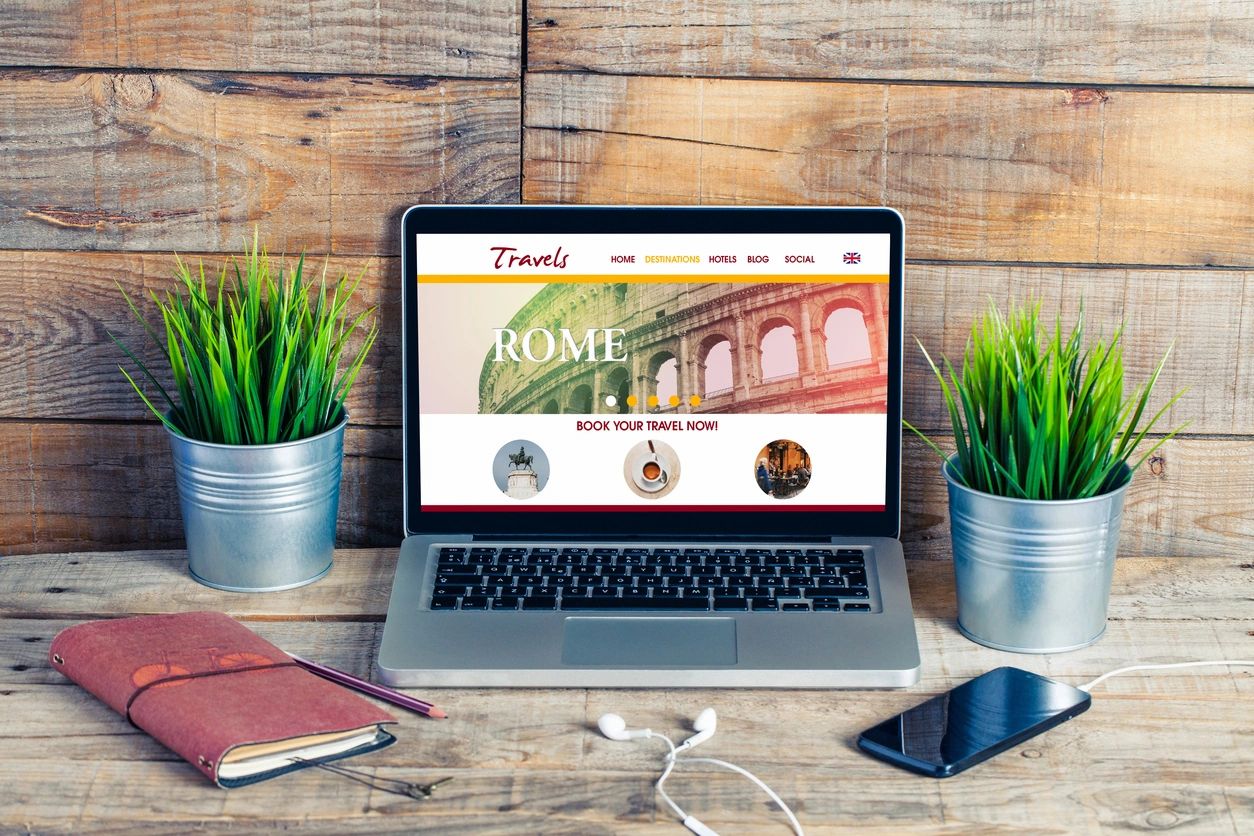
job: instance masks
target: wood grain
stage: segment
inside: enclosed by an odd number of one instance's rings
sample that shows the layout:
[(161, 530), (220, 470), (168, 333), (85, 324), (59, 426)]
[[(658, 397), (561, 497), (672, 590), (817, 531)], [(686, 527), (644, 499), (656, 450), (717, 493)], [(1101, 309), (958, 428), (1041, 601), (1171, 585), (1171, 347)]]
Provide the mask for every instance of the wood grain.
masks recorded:
[(0, 78), (0, 230), (0, 248), (235, 251), (259, 223), (274, 249), (351, 254), (397, 253), (399, 213), (415, 202), (510, 202), (518, 196), (518, 83), (514, 81), (443, 81), (432, 78), (185, 73), (95, 73), (10, 70)]
[[(250, 622), (378, 622), (385, 617), (397, 553), (395, 548), (340, 550), (327, 578), (305, 588), (261, 595), (242, 595), (214, 590), (196, 583), (187, 574), (186, 554), (179, 550), (128, 551), (21, 555), (0, 564), (0, 616), (25, 622), (87, 617), (100, 611), (120, 615), (216, 609)], [(1254, 569), (1241, 557), (1212, 558), (1180, 553), (1167, 558), (1126, 557), (1118, 561), (1109, 613), (1110, 621), (1140, 625), (1194, 621), (1223, 622), (1235, 631), (1252, 618), (1246, 590)], [(908, 559), (907, 565), (916, 617), (952, 631), (955, 614), (950, 561)], [(1207, 635), (1205, 641), (1222, 641), (1228, 651), (1232, 642), (1247, 639), (1230, 632)], [(1095, 651), (1047, 657), (1064, 662), (1085, 658), (1105, 659)], [(51, 636), (32, 622), (9, 635), (35, 630), (26, 637)], [(0, 668), (0, 682), (30, 682), (22, 677), (14, 679)], [(3, 639), (0, 646), (13, 653), (16, 643)], [(978, 653), (975, 644), (962, 644), (967, 654)], [(955, 658), (954, 665), (969, 664)]]
[(416, 5), (395, 0), (304, 3), (291, 0), (216, 0), (189, 5), (168, 0), (144, 0), (119, 3), (93, 0), (8, 0), (0, 5), (6, 25), (0, 31), (0, 61), (7, 65), (322, 73), (359, 73), (472, 77), (516, 77), (519, 71), (520, 15), (517, 0), (435, 0)]
[(533, 0), (528, 4), (527, 53), (529, 70), (573, 70), (632, 75), (682, 75), (1005, 82), (1045, 82), (1084, 85), (1141, 83), (1250, 86), (1254, 64), (1254, 12), (1241, 0), (1208, 0), (1186, 4), (1116, 0), (1098, 5), (1057, 0), (1041, 3), (985, 2), (974, 4), (953, 0), (873, 0), (852, 5), (838, 0), (788, 0), (767, 4), (719, 0), (694, 4), (685, 0), (637, 0), (599, 5), (581, 0)]
[[(703, 752), (747, 765), (784, 795), (811, 833), (841, 832), (852, 818), (870, 832), (994, 833), (1027, 827), (1041, 833), (1134, 829), (1171, 822), (1205, 832), (1242, 832), (1254, 801), (1254, 759), (1242, 713), (1254, 689), (1254, 672), (1192, 669), (1120, 677), (1104, 685), (1089, 713), (964, 776), (956, 783), (925, 782), (860, 755), (852, 744), (858, 730), (1006, 661), (1007, 655), (972, 644), (955, 631), (952, 575), (945, 563), (908, 561), (924, 670), (920, 684), (902, 691), (858, 692), (676, 689), (671, 691), (428, 689), (419, 692), (450, 712), (447, 722), (401, 714), (398, 744), (357, 764), (380, 777), (427, 781), (454, 775), (454, 779), (421, 806), (313, 771), (240, 792), (217, 791), (169, 752), (46, 665), (47, 645), (55, 633), (84, 616), (211, 608), (229, 610), (281, 647), (366, 675), (377, 648), (394, 553), (385, 549), (338, 553), (335, 570), (316, 585), (273, 595), (241, 596), (200, 587), (185, 577), (178, 552), (23, 556), (0, 562), (0, 707), (8, 720), (1, 728), (0, 827), (156, 833), (227, 827), (246, 830), (293, 825), (316, 832), (644, 833), (672, 823), (649, 785), (658, 765), (656, 751), (604, 741), (594, 730), (597, 716), (632, 705), (630, 721), (679, 735), (698, 705), (717, 705), (721, 729)], [(1112, 589), (1108, 634), (1097, 645), (1070, 654), (1014, 656), (1013, 663), (1065, 681), (1085, 681), (1131, 660), (1235, 657), (1247, 652), (1253, 625), (1243, 591), (1250, 569), (1238, 559), (1121, 559)], [(667, 786), (695, 814), (714, 827), (755, 831), (779, 828), (781, 818), (732, 775), (689, 764)], [(67, 618), (70, 609), (84, 604), (92, 610)], [(54, 584), (75, 584), (61, 593), (46, 591)], [(58, 717), (56, 732), (47, 730), (48, 715)]]
[[(182, 526), (165, 430), (156, 424), (101, 424), (0, 422), (0, 552), (10, 554), (60, 548), (83, 551), (93, 544), (110, 544), (131, 548), (180, 546), (182, 542)], [(342, 544), (373, 545), (396, 543), (401, 539), (401, 446), (399, 430), (349, 427), (346, 436), (337, 538)]]
[[(959, 361), (971, 324), (991, 298), (1004, 307), (1037, 297), (1046, 312), (1062, 311), (1068, 323), (1084, 300), (1091, 334), (1110, 333), (1124, 320), (1125, 361), (1129, 383), (1147, 380), (1160, 356), (1174, 343), (1173, 357), (1159, 381), (1160, 403), (1184, 388), (1184, 396), (1164, 419), (1163, 430), (1188, 421), (1190, 433), (1246, 433), (1254, 424), (1254, 363), (1242, 346), (1254, 329), (1254, 289), (1248, 272), (1227, 270), (1171, 270), (912, 264), (906, 268), (905, 416), (917, 426), (942, 427), (948, 422), (937, 388), (913, 339), (918, 337), (930, 351)], [(0, 251), (0, 345), (6, 348), (0, 368), (0, 416), (26, 419), (147, 420), (148, 414), (117, 369), (124, 356), (107, 336), (111, 331), (134, 349), (149, 346), (114, 283), (121, 284), (132, 297), (169, 288), (175, 257), (167, 254)], [(381, 337), (348, 401), (353, 423), (365, 426), (394, 426), (400, 424), (400, 265), (395, 258), (345, 258), (331, 261), (330, 271), (365, 272), (360, 292), (361, 305), (378, 306)], [(203, 259), (211, 271), (227, 259), (223, 255), (182, 255), (185, 260)], [(156, 350), (141, 355), (159, 361)]]
[[(164, 431), (156, 424), (119, 425), (10, 421), (0, 423), (0, 547), (9, 553), (57, 550), (86, 551), (105, 545), (132, 548), (180, 546), (181, 526)], [(1181, 438), (1170, 441), (1142, 469), (1130, 490), (1124, 512), (1120, 553), (1129, 557), (1162, 554), (1217, 556), (1242, 552), (1254, 531), (1254, 446), (1241, 438)], [(341, 490), (339, 540), (342, 545), (381, 545), (400, 542), (400, 430), (350, 427), (346, 440), (345, 474)], [(949, 547), (946, 493), (934, 455), (917, 439), (907, 438), (903, 466), (903, 537), (912, 556), (930, 558), (947, 556)]]
[(531, 74), (526, 81), (524, 199), (532, 202), (891, 205), (904, 213), (911, 257), (921, 259), (1177, 265), (1254, 265), (1254, 134), (1254, 98), (1238, 93), (1208, 91), (1191, 94), (1086, 88), (1059, 89), (614, 77), (577, 74)]
[[(1254, 531), (1254, 446), (1245, 436), (1232, 439), (1178, 438), (1168, 442), (1137, 473), (1125, 499), (1118, 553), (1125, 556), (1171, 554), (1183, 557), (1245, 554)], [(905, 445), (902, 481), (902, 530), (908, 556), (949, 556), (950, 550), (947, 492), (939, 471), (940, 460), (917, 439), (908, 438)]]
[[(5, 362), (0, 364), (0, 417), (47, 419), (146, 420), (151, 416), (119, 371), (121, 365), (133, 374), (136, 370), (108, 335), (112, 334), (138, 354), (155, 373), (165, 367), (160, 349), (153, 345), (128, 308), (119, 286), (142, 308), (151, 323), (159, 323), (159, 313), (146, 297), (175, 290), (176, 255), (161, 253), (119, 253), (0, 251), (0, 345), (5, 346)], [(362, 276), (353, 310), (375, 307), (380, 331), (379, 339), (364, 365), (346, 406), (355, 425), (398, 425), (401, 421), (401, 296), (399, 259), (389, 257), (324, 259), (311, 256), (306, 263), (306, 276), (318, 280), (325, 265), (329, 282), (344, 274)], [(234, 256), (185, 253), (178, 257), (193, 267), (202, 262), (211, 280)], [(160, 375), (164, 385), (171, 386), (169, 375)]]

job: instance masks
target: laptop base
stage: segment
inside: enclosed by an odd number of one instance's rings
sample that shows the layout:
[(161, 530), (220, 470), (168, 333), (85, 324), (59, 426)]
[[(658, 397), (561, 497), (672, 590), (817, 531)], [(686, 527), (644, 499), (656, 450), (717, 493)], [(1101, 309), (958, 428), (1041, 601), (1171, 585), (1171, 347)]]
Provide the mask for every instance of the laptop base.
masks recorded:
[[(480, 543), (467, 536), (413, 535), (402, 545), (378, 659), (379, 678), (387, 684), (402, 687), (603, 687), (887, 688), (912, 686), (919, 678), (919, 657), (901, 543), (891, 538), (845, 539), (816, 542), (710, 543), (743, 547), (859, 547), (866, 551), (871, 605), (870, 611), (744, 612), (636, 611), (498, 611), (434, 610), (430, 605), (441, 547)], [(694, 545), (694, 541), (610, 543), (582, 539), (579, 545), (645, 548)]]

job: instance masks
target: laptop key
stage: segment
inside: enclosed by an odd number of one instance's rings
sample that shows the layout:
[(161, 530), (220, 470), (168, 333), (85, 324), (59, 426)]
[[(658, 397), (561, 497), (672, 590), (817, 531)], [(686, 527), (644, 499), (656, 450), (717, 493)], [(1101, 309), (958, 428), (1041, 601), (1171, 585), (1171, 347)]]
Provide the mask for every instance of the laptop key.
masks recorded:
[(774, 610), (778, 610), (778, 603), (774, 598), (762, 597), (756, 597), (751, 600), (753, 610), (757, 611)]
[(782, 604), (782, 611), (809, 611), (811, 607), (807, 604), (798, 602), (788, 602)]
[(467, 596), (462, 598), (461, 609), (466, 610), (487, 610), (489, 598), (482, 596)]
[(477, 585), (481, 583), (481, 578), (479, 575), (458, 573), (437, 573), (436, 583), (442, 585), (461, 585), (466, 586)]
[(432, 597), (430, 609), (435, 610), (448, 610), (457, 608), (457, 597), (453, 595), (436, 595)]
[(516, 596), (511, 595), (509, 596), (501, 596), (493, 600), (491, 606), (492, 610), (516, 610), (520, 599)]
[(817, 611), (825, 610), (832, 611), (840, 611), (840, 605), (838, 602), (820, 601), (815, 601), (813, 604), (813, 609)]
[(527, 610), (555, 610), (557, 607), (557, 600), (556, 596), (548, 595), (533, 595), (522, 599), (522, 609)]
[(564, 596), (561, 602), (561, 610), (708, 610), (708, 600), (704, 598), (605, 598)]
[(715, 597), (713, 603), (714, 610), (733, 610), (744, 611), (748, 609), (748, 603), (744, 598), (726, 597)]
[(456, 597), (466, 593), (467, 586), (457, 585), (436, 585), (433, 592), (433, 596), (451, 596)]
[(870, 605), (866, 603), (846, 603), (843, 608), (846, 612), (869, 612), (871, 609)]

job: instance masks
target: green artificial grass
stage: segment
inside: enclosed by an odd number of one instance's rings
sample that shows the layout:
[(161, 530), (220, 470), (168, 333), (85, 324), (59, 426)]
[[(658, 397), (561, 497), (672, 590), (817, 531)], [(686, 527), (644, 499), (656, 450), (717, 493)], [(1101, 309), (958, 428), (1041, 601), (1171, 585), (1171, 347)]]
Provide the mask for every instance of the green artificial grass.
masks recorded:
[[(920, 341), (919, 345), (942, 389), (956, 446), (955, 478), (971, 489), (1006, 497), (1047, 500), (1082, 499), (1115, 490), (1125, 481), (1124, 463), (1134, 471), (1180, 428), (1157, 440), (1133, 465), (1128, 461), (1153, 427), (1184, 392), (1178, 392), (1141, 427), (1152, 390), (1170, 354), (1169, 347), (1147, 382), (1125, 398), (1121, 325), (1108, 343), (1099, 339), (1091, 348), (1084, 347), (1084, 311), (1082, 305), (1075, 327), (1065, 336), (1058, 318), (1051, 337), (1041, 325), (1039, 302), (1022, 308), (1013, 307), (1005, 318), (993, 303), (972, 328), (959, 377), (946, 357), (939, 368)], [(904, 422), (944, 460), (948, 458), (939, 445), (914, 426)]]
[[(120, 369), (144, 403), (171, 431), (195, 440), (232, 445), (259, 445), (293, 441), (315, 436), (336, 426), (344, 415), (343, 404), (378, 334), (377, 321), (366, 325), (374, 307), (353, 316), (347, 308), (365, 272), (351, 281), (346, 273), (329, 286), (325, 266), (320, 283), (305, 283), (303, 255), (286, 273), (284, 261), (274, 265), (255, 235), (251, 249), (246, 246), (243, 258), (223, 264), (214, 293), (207, 284), (203, 262), (195, 273), (180, 259), (176, 264), (177, 292), (151, 293), (163, 321), (164, 341), (119, 284), (128, 306), (167, 360), (178, 399), (162, 385), (146, 365), (113, 334), (109, 334), (159, 394), (169, 411), (159, 409), (125, 368)], [(341, 363), (351, 339), (360, 332), (363, 337), (341, 371)]]

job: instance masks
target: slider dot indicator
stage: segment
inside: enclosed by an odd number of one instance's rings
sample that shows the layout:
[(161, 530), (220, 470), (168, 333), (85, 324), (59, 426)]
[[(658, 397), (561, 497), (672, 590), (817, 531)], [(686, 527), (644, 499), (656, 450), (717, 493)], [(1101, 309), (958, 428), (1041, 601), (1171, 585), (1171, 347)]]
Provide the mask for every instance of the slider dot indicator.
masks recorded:
[(649, 395), (647, 401), (648, 407), (657, 407), (659, 404), (659, 399), (657, 395)]
[(616, 407), (618, 402), (616, 397), (613, 395), (608, 395), (605, 399), (606, 405), (611, 408)]
[(674, 407), (679, 405), (680, 399), (678, 395), (670, 395), (669, 402), (670, 406)]
[(638, 398), (634, 395), (628, 395), (626, 399), (626, 403), (628, 407), (635, 407), (639, 403)]
[(697, 407), (701, 404), (702, 400), (699, 395), (693, 395), (689, 398), (689, 402), (692, 407)]

